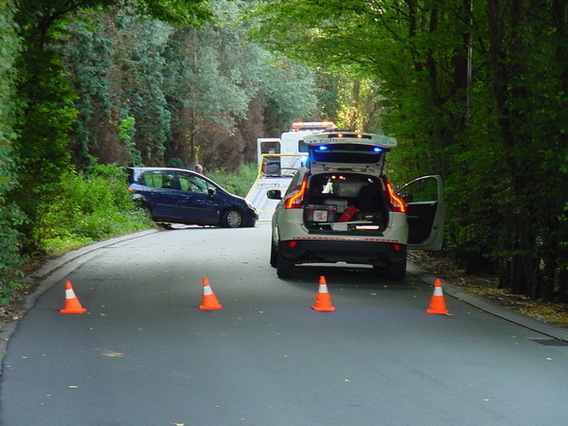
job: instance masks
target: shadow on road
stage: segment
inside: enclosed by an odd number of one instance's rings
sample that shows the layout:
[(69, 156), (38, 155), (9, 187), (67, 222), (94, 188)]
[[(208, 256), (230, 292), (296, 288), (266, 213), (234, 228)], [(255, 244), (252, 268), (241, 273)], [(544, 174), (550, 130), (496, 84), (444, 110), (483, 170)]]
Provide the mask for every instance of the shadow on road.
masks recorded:
[(296, 266), (293, 278), (282, 280), (283, 281), (296, 286), (304, 286), (308, 284), (318, 285), (320, 276), (324, 276), (328, 287), (357, 288), (361, 288), (365, 290), (383, 288), (398, 289), (407, 289), (411, 286), (414, 287), (413, 280), (407, 279), (404, 281), (395, 281), (387, 280), (381, 272), (375, 270), (370, 266), (357, 266), (319, 264), (315, 265), (308, 265)]

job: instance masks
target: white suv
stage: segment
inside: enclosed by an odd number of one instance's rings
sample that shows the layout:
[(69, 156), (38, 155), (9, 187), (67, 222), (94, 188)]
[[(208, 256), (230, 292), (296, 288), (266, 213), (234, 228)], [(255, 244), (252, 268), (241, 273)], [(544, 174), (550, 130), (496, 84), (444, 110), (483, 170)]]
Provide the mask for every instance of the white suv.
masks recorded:
[(296, 264), (338, 262), (373, 265), (376, 269), (385, 271), (387, 279), (403, 280), (406, 272), (407, 249), (440, 250), (442, 245), (444, 220), (443, 189), (440, 176), (434, 175), (421, 177), (403, 185), (396, 193), (385, 174), (385, 154), (397, 145), (394, 138), (374, 134), (346, 132), (330, 132), (306, 136), (304, 142), (308, 147), (309, 155), (305, 165), (297, 172), (283, 197), (280, 190), (267, 191), (268, 198), (280, 200), (272, 219), (272, 238), (270, 262), (280, 278), (291, 278)]

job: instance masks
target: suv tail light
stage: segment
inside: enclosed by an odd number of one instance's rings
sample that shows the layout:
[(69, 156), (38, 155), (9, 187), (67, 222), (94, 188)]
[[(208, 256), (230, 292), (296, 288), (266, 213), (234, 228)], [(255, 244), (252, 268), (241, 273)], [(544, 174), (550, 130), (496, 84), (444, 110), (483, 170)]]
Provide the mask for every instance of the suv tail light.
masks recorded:
[(386, 184), (389, 196), (390, 205), (394, 212), (398, 212), (405, 213), (406, 211), (406, 205), (404, 201), (399, 196), (398, 197), (394, 191), (390, 182), (387, 182)]
[(304, 197), (307, 185), (308, 176), (306, 175), (299, 186), (290, 196), (286, 198), (285, 203), (285, 208), (288, 209), (301, 208), (303, 205)]

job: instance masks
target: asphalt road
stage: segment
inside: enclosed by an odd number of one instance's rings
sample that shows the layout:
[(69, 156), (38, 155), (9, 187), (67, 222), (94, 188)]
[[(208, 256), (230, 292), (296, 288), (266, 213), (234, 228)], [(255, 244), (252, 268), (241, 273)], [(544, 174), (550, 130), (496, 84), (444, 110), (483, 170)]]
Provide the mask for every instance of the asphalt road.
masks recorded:
[[(292, 280), (280, 280), (268, 263), (270, 225), (261, 222), (255, 229), (188, 228), (149, 234), (108, 244), (64, 265), (12, 334), (2, 369), (0, 424), (6, 426), (39, 425), (475, 425), (568, 425), (568, 346), (550, 346), (550, 337), (487, 313), (451, 296), (444, 297), (452, 316), (426, 314), (433, 288), (412, 275), (403, 283), (386, 282), (368, 268), (303, 266)], [(64, 280), (70, 280), (80, 301), (89, 313), (77, 315), (59, 313), (64, 301)], [(335, 312), (312, 311), (320, 276), (325, 275)], [(202, 300), (202, 277), (207, 277), (223, 310), (199, 311)]]

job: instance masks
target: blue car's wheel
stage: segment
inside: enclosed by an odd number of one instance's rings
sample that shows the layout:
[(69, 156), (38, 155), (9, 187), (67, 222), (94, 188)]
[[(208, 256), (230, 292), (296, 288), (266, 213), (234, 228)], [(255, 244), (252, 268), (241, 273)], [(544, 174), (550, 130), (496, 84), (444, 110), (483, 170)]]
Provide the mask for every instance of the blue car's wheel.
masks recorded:
[(237, 209), (231, 208), (225, 211), (221, 219), (221, 226), (223, 227), (236, 228), (242, 226), (243, 222), (243, 216)]

